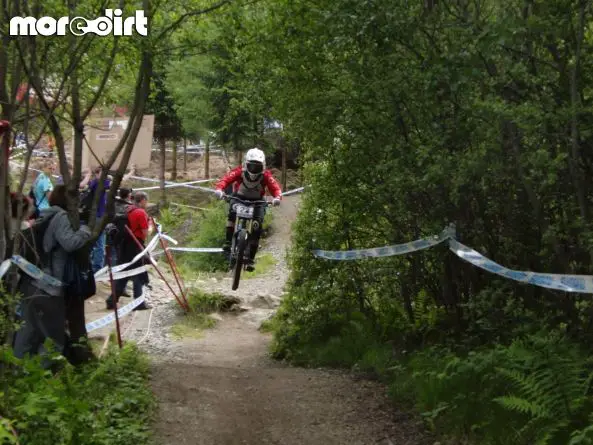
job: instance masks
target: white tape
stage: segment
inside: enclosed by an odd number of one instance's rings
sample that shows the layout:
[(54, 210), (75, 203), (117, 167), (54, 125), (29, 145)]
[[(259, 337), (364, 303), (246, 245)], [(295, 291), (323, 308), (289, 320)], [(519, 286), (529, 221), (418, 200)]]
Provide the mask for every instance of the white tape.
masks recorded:
[[(172, 248), (171, 248), (166, 249), (170, 251), (191, 252), (197, 252), (214, 253), (223, 252), (222, 248), (210, 248), (188, 247), (174, 247)], [(161, 250), (153, 253), (154, 256), (164, 253), (164, 252), (165, 251)]]
[(313, 251), (313, 254), (318, 257), (333, 260), (356, 260), (371, 257), (385, 257), (397, 255), (401, 255), (432, 247), (449, 239), (451, 235), (450, 229), (445, 229), (440, 235), (436, 235), (432, 237), (421, 239), (411, 242), (381, 247), (343, 251), (330, 251), (317, 249)]
[[(113, 273), (112, 275), (114, 280), (122, 279), (141, 274), (142, 273), (147, 272), (146, 266), (142, 266), (128, 271)], [(97, 282), (105, 282), (110, 281), (109, 273), (106, 274), (94, 279)]]
[[(209, 182), (215, 181), (215, 179), (208, 179), (206, 180), (201, 180), (193, 181), (182, 183), (168, 183), (166, 182), (165, 188), (183, 187), (187, 187), (194, 184)], [(146, 187), (140, 188), (135, 188), (134, 191), (142, 191), (159, 189), (161, 188), (160, 184), (159, 186)]]
[[(109, 325), (115, 322), (115, 313), (111, 313), (99, 319), (86, 324), (86, 328), (87, 332), (93, 331)], [(144, 288), (142, 296), (136, 299), (129, 303), (125, 306), (117, 310), (118, 319), (120, 319), (131, 312), (135, 308), (146, 301), (146, 288)]]
[(593, 276), (581, 275), (549, 274), (514, 270), (506, 268), (485, 257), (478, 252), (462, 244), (455, 240), (450, 240), (450, 248), (456, 255), (474, 265), (488, 271), (499, 275), (505, 278), (520, 282), (557, 290), (569, 292), (593, 294)]
[(12, 261), (9, 259), (5, 260), (0, 264), (0, 281), (6, 273), (7, 273), (10, 268), (12, 264)]
[(307, 187), (305, 186), (306, 187), (302, 187), (298, 188), (282, 193), (282, 196), (287, 196), (301, 192)]

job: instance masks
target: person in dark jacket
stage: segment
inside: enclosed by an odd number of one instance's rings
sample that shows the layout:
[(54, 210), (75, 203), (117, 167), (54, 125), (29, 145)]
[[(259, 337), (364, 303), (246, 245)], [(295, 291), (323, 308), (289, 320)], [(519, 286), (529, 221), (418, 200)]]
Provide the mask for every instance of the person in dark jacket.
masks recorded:
[[(46, 339), (51, 339), (58, 353), (64, 353), (66, 342), (66, 335), (65, 330), (67, 310), (63, 287), (49, 284), (37, 279), (24, 275), (21, 280), (19, 291), (24, 295), (21, 305), (24, 322), (16, 334), (14, 349), (15, 356), (19, 358), (35, 354), (39, 351), (43, 351), (43, 344)], [(44, 235), (42, 248), (48, 259), (47, 264), (43, 269), (44, 273), (60, 281), (69, 255), (84, 246), (91, 237), (91, 232), (87, 226), (83, 226), (78, 230), (73, 229), (66, 210), (66, 186), (59, 185), (54, 188), (49, 198), (50, 207), (42, 210), (40, 216), (42, 220), (51, 219)], [(52, 364), (45, 359), (44, 365), (49, 368)], [(84, 306), (82, 306), (82, 323), (84, 326)], [(69, 309), (79, 312), (80, 308)], [(72, 326), (70, 327), (72, 337)]]

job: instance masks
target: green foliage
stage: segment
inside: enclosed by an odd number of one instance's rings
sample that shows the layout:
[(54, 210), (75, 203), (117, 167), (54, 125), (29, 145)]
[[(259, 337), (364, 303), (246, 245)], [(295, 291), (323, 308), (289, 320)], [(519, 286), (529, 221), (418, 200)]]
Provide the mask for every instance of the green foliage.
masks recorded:
[[(185, 238), (184, 245), (190, 247), (221, 247), (225, 240), (225, 226), (228, 213), (228, 205), (223, 202), (213, 202), (203, 214), (196, 221), (192, 226), (190, 231)], [(225, 269), (227, 263), (222, 254), (181, 252), (176, 258), (180, 268), (188, 272), (196, 272), (201, 271), (212, 272)]]
[(194, 287), (188, 297), (188, 302), (191, 312), (198, 313), (210, 313), (219, 311), (224, 303), (224, 295), (217, 293), (206, 293)]
[(184, 313), (171, 329), (171, 332), (178, 338), (188, 337), (201, 338), (203, 335), (203, 330), (216, 326), (216, 320), (208, 315), (221, 309), (224, 303), (224, 295), (216, 293), (206, 293), (194, 287), (188, 297), (188, 302), (190, 309), (190, 313)]
[(15, 429), (19, 442), (28, 444), (87, 445), (148, 444), (150, 439), (149, 426), (155, 406), (154, 400), (148, 384), (149, 368), (146, 358), (132, 345), (126, 345), (121, 352), (114, 349), (101, 362), (76, 369), (65, 363), (63, 369), (55, 376), (42, 368), (39, 357), (21, 362), (13, 357), (11, 351), (5, 348), (2, 352), (2, 361), (4, 365), (12, 364), (14, 371), (3, 375), (5, 385), (0, 409), (3, 419), (0, 435)]
[(266, 274), (276, 266), (276, 261), (271, 254), (262, 253), (259, 251), (256, 258), (256, 269), (250, 272), (246, 271), (242, 275), (244, 279), (248, 279), (258, 277)]

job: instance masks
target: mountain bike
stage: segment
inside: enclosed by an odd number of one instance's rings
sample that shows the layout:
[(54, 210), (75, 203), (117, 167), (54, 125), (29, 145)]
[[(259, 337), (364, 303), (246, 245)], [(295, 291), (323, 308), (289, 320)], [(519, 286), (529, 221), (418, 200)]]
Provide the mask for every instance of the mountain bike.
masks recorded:
[(229, 202), (236, 214), (234, 233), (232, 240), (230, 255), (230, 267), (233, 271), (233, 277), (232, 290), (236, 290), (239, 284), (241, 271), (245, 266), (250, 257), (250, 250), (254, 242), (252, 235), (253, 230), (258, 228), (259, 222), (254, 219), (254, 211), (256, 207), (261, 206), (268, 207), (272, 205), (266, 200), (257, 200), (251, 201), (243, 200), (234, 196), (226, 195), (224, 197), (225, 201)]

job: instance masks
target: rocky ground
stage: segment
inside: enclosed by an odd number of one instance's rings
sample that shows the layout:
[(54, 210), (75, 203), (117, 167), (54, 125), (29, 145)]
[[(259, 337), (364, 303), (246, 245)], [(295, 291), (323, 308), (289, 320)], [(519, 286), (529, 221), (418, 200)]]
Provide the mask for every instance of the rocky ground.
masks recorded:
[(395, 408), (387, 397), (385, 387), (375, 382), (355, 379), (347, 373), (332, 370), (294, 368), (271, 360), (268, 355), (269, 335), (258, 332), (261, 322), (270, 316), (280, 303), (288, 273), (284, 254), (290, 242), (290, 224), (295, 218), (298, 210), (299, 196), (286, 197), (274, 218), (272, 234), (261, 250), (275, 256), (278, 265), (268, 273), (241, 281), (238, 291), (231, 291), (231, 278), (207, 278), (192, 284), (207, 292), (218, 292), (233, 298), (240, 298), (240, 311), (214, 315), (219, 321), (215, 327), (206, 331), (202, 338), (176, 338), (169, 332), (179, 313), (171, 294), (156, 276), (152, 276), (151, 311), (136, 312), (126, 318), (122, 330), (125, 339), (137, 341), (153, 358), (153, 388), (159, 400), (159, 412), (154, 428), (157, 444), (163, 445), (300, 444), (348, 444), (419, 445), (432, 444), (417, 418)]

